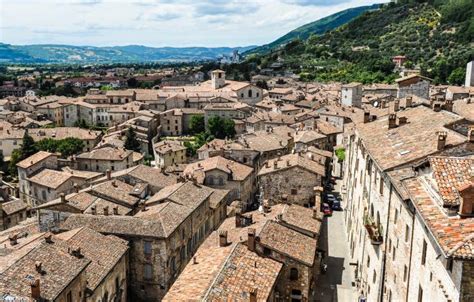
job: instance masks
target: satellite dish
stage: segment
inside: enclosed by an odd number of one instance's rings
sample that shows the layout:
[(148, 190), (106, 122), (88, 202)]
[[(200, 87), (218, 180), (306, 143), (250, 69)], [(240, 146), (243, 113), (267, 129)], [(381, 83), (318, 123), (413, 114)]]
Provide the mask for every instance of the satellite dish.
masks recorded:
[(373, 104), (374, 107), (378, 107), (378, 103), (379, 105), (378, 101), (375, 101)]

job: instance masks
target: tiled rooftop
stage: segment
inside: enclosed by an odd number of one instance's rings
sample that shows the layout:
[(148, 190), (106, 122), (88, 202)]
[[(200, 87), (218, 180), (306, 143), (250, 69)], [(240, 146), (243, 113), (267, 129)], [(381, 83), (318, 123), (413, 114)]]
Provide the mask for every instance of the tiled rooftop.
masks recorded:
[(288, 228), (274, 221), (268, 221), (263, 228), (259, 235), (259, 243), (271, 249), (309, 266), (313, 266), (316, 253), (317, 240)]
[[(296, 153), (294, 154), (290, 154), (284, 155), (278, 158), (269, 160), (262, 166), (258, 174), (259, 176), (271, 173), (279, 172), (290, 168), (297, 167), (307, 170), (312, 173), (314, 173), (323, 176), (325, 175), (325, 170), (324, 166), (313, 160), (308, 158), (309, 153), (304, 155), (300, 155)], [(276, 167), (275, 167), (274, 163), (277, 163)]]
[(18, 163), (17, 164), (18, 167), (26, 169), (50, 157), (51, 156), (58, 156), (54, 154), (49, 152), (43, 151), (39, 151), (33, 155), (23, 160)]
[(364, 124), (357, 125), (358, 131), (367, 150), (383, 171), (420, 159), (437, 152), (438, 131), (447, 131), (446, 145), (458, 145), (466, 141), (466, 137), (444, 127), (447, 124), (460, 120), (460, 117), (452, 113), (444, 111), (439, 112), (435, 112), (431, 109), (423, 106), (419, 106), (398, 112), (398, 117), (402, 116), (407, 118), (408, 123), (392, 129), (388, 129), (388, 118), (386, 117)]
[(57, 237), (66, 241), (71, 248), (80, 248), (82, 254), (92, 262), (86, 267), (87, 284), (87, 288), (93, 291), (108, 274), (128, 250), (128, 242), (113, 235), (106, 236), (88, 228), (81, 228), (59, 234)]
[(190, 164), (187, 166), (183, 173), (186, 176), (194, 176), (200, 183), (204, 183), (204, 173), (211, 171), (216, 169), (222, 171), (227, 174), (232, 175), (231, 180), (242, 181), (248, 178), (253, 172), (253, 168), (247, 166), (231, 160), (224, 158), (220, 156), (216, 156), (201, 161)]
[(460, 198), (457, 189), (471, 182), (471, 179), (474, 175), (474, 158), (438, 157), (429, 157), (430, 164), (437, 187), (437, 189), (443, 201), (443, 206), (458, 205), (460, 204)]
[(238, 243), (233, 250), (219, 274), (217, 276), (205, 299), (207, 301), (249, 301), (249, 292), (253, 290), (257, 290), (257, 301), (267, 301), (270, 297), (271, 292), (279, 274), (282, 268), (283, 264), (270, 258), (262, 257), (254, 252), (249, 251), (246, 244)]
[(77, 155), (78, 160), (79, 159), (86, 159), (99, 160), (120, 161), (124, 160), (133, 153), (132, 152), (132, 151), (124, 149), (111, 147), (103, 147), (101, 148), (95, 149), (89, 152), (87, 152)]

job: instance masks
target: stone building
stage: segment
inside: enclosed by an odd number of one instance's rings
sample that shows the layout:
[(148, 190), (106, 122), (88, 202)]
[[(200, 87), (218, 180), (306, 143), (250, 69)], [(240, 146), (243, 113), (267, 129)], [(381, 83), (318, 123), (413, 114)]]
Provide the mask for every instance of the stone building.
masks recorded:
[(430, 84), (432, 80), (428, 78), (424, 77), (420, 75), (409, 75), (411, 76), (404, 77), (396, 80), (397, 86), (398, 84), (398, 89), (397, 98), (404, 98), (408, 96), (415, 96), (426, 99), (429, 99), (429, 92)]
[[(415, 176), (414, 167), (424, 167), (428, 156), (445, 153), (464, 154), (471, 152), (472, 148), (465, 135), (454, 130), (465, 122), (461, 117), (446, 111), (435, 111), (424, 106), (406, 108), (403, 112), (398, 112), (371, 122), (357, 124), (354, 133), (350, 133), (345, 144), (346, 155), (344, 166), (342, 193), (346, 209), (345, 216), (352, 263), (357, 263), (356, 274), (356, 285), (361, 295), (369, 301), (375, 300), (392, 301), (412, 301), (422, 296), (417, 294), (424, 291), (425, 295), (434, 285), (422, 284), (419, 292), (419, 283), (413, 279), (420, 267), (420, 262), (416, 261), (416, 251), (424, 250), (417, 248), (423, 241), (413, 239), (417, 231), (428, 232), (429, 228), (422, 221), (416, 205), (417, 199), (413, 200), (403, 184), (404, 180)], [(436, 247), (436, 240), (429, 240), (426, 249), (430, 246)], [(445, 296), (434, 299), (432, 295), (432, 301), (445, 300)], [(443, 280), (444, 288), (453, 281)], [(437, 258), (437, 267), (443, 262), (442, 258)], [(455, 291), (448, 294), (455, 301)], [(433, 276), (438, 274), (433, 265)], [(425, 281), (431, 282), (429, 275)]]
[(342, 105), (355, 107), (360, 108), (361, 108), (362, 104), (362, 87), (363, 87), (361, 83), (349, 83), (351, 84), (342, 85), (341, 92), (341, 101)]
[(4, 259), (0, 266), (0, 289), (5, 299), (15, 301), (92, 301), (103, 300), (126, 301), (127, 277), (127, 255), (128, 247), (125, 241), (114, 236), (105, 236), (85, 227), (57, 235), (49, 233), (12, 233), (8, 236), (0, 238), (3, 247)]
[(129, 268), (130, 286), (129, 299), (147, 301), (160, 301), (189, 261), (198, 247), (203, 242), (210, 232), (218, 227), (226, 215), (226, 199), (227, 191), (212, 189), (189, 182), (169, 186), (163, 189), (148, 200), (142, 210), (133, 216), (107, 216), (76, 214), (71, 215), (62, 226), (66, 229), (74, 229), (78, 227), (86, 226), (104, 234), (113, 234), (130, 242), (131, 246), (129, 260)]
[(322, 185), (322, 181), (325, 176), (325, 167), (314, 159), (311, 159), (311, 153), (301, 155), (296, 153), (282, 156), (275, 159), (267, 160), (261, 168), (258, 174), (259, 184), (263, 190), (264, 198), (269, 199), (271, 203), (292, 203), (307, 207), (314, 206), (315, 193), (314, 188)]
[(0, 203), (0, 230), (4, 230), (12, 227), (19, 224), (22, 221), (26, 220), (30, 215), (30, 207), (26, 203), (19, 199), (14, 198), (8, 201)]
[(215, 116), (225, 119), (233, 119), (242, 120), (251, 115), (252, 107), (244, 103), (236, 102), (230, 103), (214, 103), (207, 105), (203, 108), (205, 120), (205, 125), (207, 129), (209, 119)]
[(104, 146), (104, 147), (99, 148), (77, 155), (74, 159), (76, 163), (79, 170), (84, 170), (104, 173), (108, 170), (113, 171), (117, 171), (125, 169), (135, 165), (133, 155), (134, 151), (126, 150), (127, 149)]
[(166, 140), (157, 142), (153, 145), (155, 164), (157, 167), (164, 168), (175, 165), (179, 164), (183, 164), (187, 162), (187, 158), (186, 153), (187, 148), (180, 141), (170, 140)]
[(189, 263), (165, 296), (163, 301), (218, 301), (234, 299), (239, 296), (239, 301), (310, 301), (310, 292), (316, 279), (320, 259), (316, 258), (317, 239), (319, 235), (322, 215), (300, 206), (278, 204), (268, 208), (266, 212), (254, 211), (245, 214), (227, 218), (218, 229), (211, 234), (198, 249), (193, 257), (194, 261)]
[(254, 169), (245, 165), (219, 156), (215, 156), (207, 159), (190, 164), (186, 167), (182, 175), (187, 178), (194, 179), (199, 183), (213, 188), (229, 190), (229, 203), (238, 200), (241, 202), (241, 208), (245, 210), (251, 206), (254, 200), (255, 184), (255, 180)]
[(241, 142), (217, 139), (215, 139), (207, 143), (197, 150), (198, 158), (201, 160), (216, 156), (221, 156), (241, 163), (251, 167), (258, 167), (259, 162), (260, 152), (256, 150), (251, 149), (250, 147), (244, 146)]

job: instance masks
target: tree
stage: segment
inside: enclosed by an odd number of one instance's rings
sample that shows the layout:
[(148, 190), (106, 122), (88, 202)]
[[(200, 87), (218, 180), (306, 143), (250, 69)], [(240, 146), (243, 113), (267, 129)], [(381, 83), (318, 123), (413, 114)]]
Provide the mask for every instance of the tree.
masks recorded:
[(197, 134), (205, 131), (205, 120), (203, 115), (196, 115), (192, 117), (190, 121), (189, 130), (190, 134)]
[(131, 150), (133, 151), (140, 152), (140, 148), (141, 149), (139, 141), (137, 139), (135, 130), (131, 127), (129, 127), (126, 133), (126, 139), (124, 145), (125, 149)]
[(257, 80), (256, 86), (263, 89), (268, 90), (268, 85), (266, 81), (264, 80), (259, 80), (258, 82)]
[(222, 118), (218, 116), (215, 116), (208, 119), (208, 130), (210, 134), (217, 138), (222, 139), (226, 138), (226, 137), (230, 138), (234, 136), (235, 134), (235, 124), (233, 120), (229, 119)]
[(78, 153), (82, 152), (82, 151), (84, 147), (84, 142), (80, 139), (72, 137), (68, 137), (59, 141), (57, 148), (57, 151), (61, 153), (61, 156), (65, 158)]
[(8, 171), (11, 176), (16, 176), (18, 172), (16, 167), (17, 163), (21, 161), (21, 153), (20, 149), (14, 149), (11, 154), (9, 166)]
[(137, 79), (133, 77), (127, 80), (127, 84), (129, 88), (136, 88), (138, 85), (138, 81), (136, 80)]
[(38, 150), (35, 143), (33, 139), (28, 133), (26, 130), (22, 140), (21, 150), (20, 148), (21, 159), (24, 159), (36, 153)]

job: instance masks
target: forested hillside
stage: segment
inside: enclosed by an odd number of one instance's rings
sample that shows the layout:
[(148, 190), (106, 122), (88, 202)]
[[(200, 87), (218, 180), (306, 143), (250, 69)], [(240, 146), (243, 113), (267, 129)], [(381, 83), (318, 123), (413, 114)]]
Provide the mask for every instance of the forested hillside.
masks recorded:
[(466, 63), (474, 58), (474, 0), (425, 1), (405, 0), (397, 4), (391, 3), (383, 6), (380, 10), (367, 12), (347, 24), (320, 36), (314, 35), (306, 40), (294, 40), (282, 49), (265, 56), (253, 56), (248, 58), (249, 62), (255, 62), (262, 67), (266, 67), (279, 58), (283, 59), (285, 66), (300, 74), (303, 79), (325, 81), (360, 81), (365, 83), (376, 82), (391, 82), (397, 75), (393, 73), (393, 64), (390, 59), (396, 55), (406, 55), (409, 60), (407, 67), (420, 67), (423, 75), (433, 78), (438, 83), (463, 84)]

